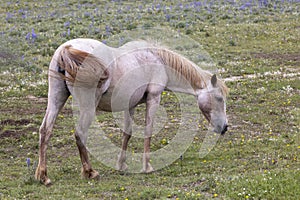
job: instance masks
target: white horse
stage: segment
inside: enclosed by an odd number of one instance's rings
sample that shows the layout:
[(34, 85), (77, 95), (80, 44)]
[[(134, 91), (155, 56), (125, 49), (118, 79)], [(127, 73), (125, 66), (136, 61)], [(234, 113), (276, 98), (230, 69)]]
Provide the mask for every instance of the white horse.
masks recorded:
[(122, 140), (122, 150), (118, 156), (117, 165), (117, 170), (126, 170), (127, 166), (125, 162), (127, 145), (132, 133), (132, 117), (135, 107), (141, 103), (146, 103), (146, 121), (144, 137), (143, 172), (147, 173), (154, 170), (149, 162), (150, 158), (150, 142), (154, 116), (160, 102), (161, 94), (164, 90), (171, 90), (177, 92), (181, 92), (195, 96), (196, 100), (201, 111), (217, 133), (225, 134), (227, 127), (226, 106), (225, 101), (228, 90), (224, 83), (214, 75), (201, 69), (192, 62), (180, 55), (174, 52), (143, 41), (130, 42), (119, 48), (113, 48), (93, 39), (74, 39), (63, 44), (56, 50), (49, 67), (49, 85), (47, 110), (40, 128), (39, 151), (39, 161), (35, 176), (37, 180), (46, 185), (52, 183), (47, 175), (46, 158), (46, 151), (53, 127), (58, 114), (70, 95), (77, 100), (79, 108), (79, 118), (75, 133), (76, 141), (79, 151), (82, 164), (82, 176), (89, 178), (99, 178), (98, 172), (92, 169), (88, 156), (88, 152), (86, 147), (87, 133), (95, 115), (96, 109), (110, 112), (119, 111), (125, 111), (125, 127)]

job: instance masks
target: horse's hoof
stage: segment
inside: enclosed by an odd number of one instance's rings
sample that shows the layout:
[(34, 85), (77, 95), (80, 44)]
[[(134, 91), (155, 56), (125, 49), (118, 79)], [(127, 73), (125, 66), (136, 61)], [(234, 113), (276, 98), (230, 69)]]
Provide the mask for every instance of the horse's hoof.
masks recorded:
[(93, 179), (98, 180), (100, 176), (99, 177), (99, 173), (95, 170), (92, 169), (88, 170), (82, 170), (82, 177), (89, 179)]
[(90, 174), (90, 179), (92, 179), (99, 180), (100, 176), (98, 172), (94, 170), (92, 170), (92, 172)]
[(121, 171), (126, 171), (128, 169), (128, 165), (125, 163), (121, 163), (123, 164), (117, 164), (116, 169), (116, 170)]
[(49, 178), (45, 178), (47, 179), (43, 182), (44, 185), (48, 187), (52, 185), (52, 183), (50, 179)]
[(147, 167), (142, 169), (142, 173), (149, 173), (154, 172), (154, 171), (153, 167), (149, 164), (148, 163)]
[(50, 186), (51, 184), (51, 180), (47, 177), (46, 172), (46, 170), (43, 170), (39, 167), (38, 167), (35, 174), (35, 179), (39, 181), (40, 181), (40, 183), (46, 186)]

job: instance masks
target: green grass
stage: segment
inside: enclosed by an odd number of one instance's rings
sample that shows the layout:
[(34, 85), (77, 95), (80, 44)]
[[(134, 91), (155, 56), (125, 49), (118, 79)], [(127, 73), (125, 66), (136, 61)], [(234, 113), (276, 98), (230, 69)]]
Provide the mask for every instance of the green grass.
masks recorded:
[[(262, 8), (256, 2), (251, 8), (241, 9), (246, 1), (237, 1), (233, 4), (218, 1), (202, 6), (185, 2), (180, 5), (177, 1), (154, 3), (150, 1), (143, 2), (93, 1), (49, 1), (45, 0), (28, 2), (12, 1), (1, 2), (0, 43), (0, 199), (199, 199), (298, 199), (300, 195), (300, 164), (299, 160), (300, 146), (299, 132), (300, 128), (300, 89), (299, 2), (273, 2)], [(52, 187), (45, 187), (33, 179), (34, 163), (38, 161), (38, 129), (43, 118), (47, 102), (47, 70), (51, 57), (58, 46), (69, 39), (80, 37), (94, 38), (118, 46), (131, 38), (120, 41), (117, 35), (129, 30), (134, 32), (135, 28), (147, 30), (159, 26), (168, 27), (186, 35), (201, 45), (169, 44), (172, 48), (187, 56), (196, 62), (204, 58), (196, 57), (205, 50), (216, 64), (222, 78), (242, 77), (238, 80), (226, 82), (231, 91), (227, 103), (227, 111), (230, 125), (228, 133), (220, 138), (209, 154), (203, 158), (199, 158), (199, 151), (206, 131), (204, 118), (200, 117), (199, 130), (196, 134), (193, 142), (183, 156), (170, 165), (151, 174), (122, 174), (106, 166), (91, 155), (92, 164), (100, 173), (100, 181), (80, 179), (80, 160), (74, 138), (74, 125), (70, 100), (57, 121), (48, 151), (48, 174), (53, 182)], [(176, 110), (173, 106), (177, 101), (172, 93), (164, 93), (162, 103), (170, 120), (170, 126), (154, 136), (151, 147), (153, 152), (163, 147), (173, 138), (178, 128)], [(111, 114), (103, 113), (96, 118), (104, 127), (105, 133), (115, 144), (120, 145), (121, 134)], [(133, 138), (130, 143), (130, 151), (140, 152), (143, 148), (143, 139)], [(136, 119), (139, 123), (143, 124), (144, 106), (137, 108)], [(30, 170), (26, 164), (26, 157), (31, 159)], [(32, 39), (32, 28), (37, 36)], [(166, 34), (161, 36), (162, 40), (168, 38)]]

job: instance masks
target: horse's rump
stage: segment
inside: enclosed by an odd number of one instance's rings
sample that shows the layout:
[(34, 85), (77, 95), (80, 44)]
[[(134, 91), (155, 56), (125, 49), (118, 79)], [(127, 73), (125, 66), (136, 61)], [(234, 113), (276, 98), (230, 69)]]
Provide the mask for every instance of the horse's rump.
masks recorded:
[(101, 83), (108, 78), (108, 71), (104, 63), (100, 59), (89, 53), (74, 48), (70, 45), (62, 46), (62, 49), (58, 52), (59, 54), (57, 60), (59, 67), (67, 73), (61, 74), (60, 72), (60, 76), (65, 80), (72, 84), (77, 86), (92, 87), (99, 87), (103, 84)]

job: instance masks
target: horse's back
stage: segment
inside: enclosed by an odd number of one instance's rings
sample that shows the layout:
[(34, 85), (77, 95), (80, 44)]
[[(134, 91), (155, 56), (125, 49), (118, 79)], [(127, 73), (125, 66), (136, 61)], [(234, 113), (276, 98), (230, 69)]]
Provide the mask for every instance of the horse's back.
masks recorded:
[(78, 50), (86, 52), (93, 55), (98, 58), (102, 61), (108, 66), (114, 59), (114, 48), (112, 48), (95, 39), (83, 38), (77, 38), (68, 41), (59, 46), (55, 52), (52, 58), (49, 68), (56, 71), (57, 65), (57, 58), (58, 58), (62, 48), (69, 45)]

